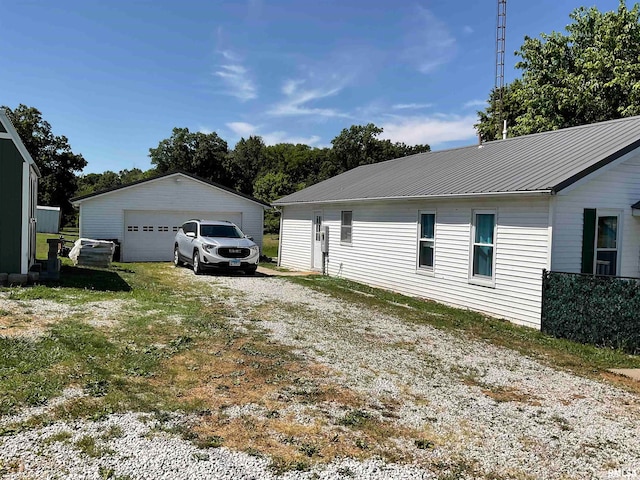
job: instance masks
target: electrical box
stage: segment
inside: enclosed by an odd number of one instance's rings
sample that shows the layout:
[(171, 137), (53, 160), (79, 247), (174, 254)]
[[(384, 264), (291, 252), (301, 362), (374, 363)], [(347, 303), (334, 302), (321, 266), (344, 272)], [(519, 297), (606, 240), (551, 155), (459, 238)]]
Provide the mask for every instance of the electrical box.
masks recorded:
[(329, 253), (329, 227), (327, 226), (322, 226), (320, 234), (321, 238), (321, 252), (326, 254)]

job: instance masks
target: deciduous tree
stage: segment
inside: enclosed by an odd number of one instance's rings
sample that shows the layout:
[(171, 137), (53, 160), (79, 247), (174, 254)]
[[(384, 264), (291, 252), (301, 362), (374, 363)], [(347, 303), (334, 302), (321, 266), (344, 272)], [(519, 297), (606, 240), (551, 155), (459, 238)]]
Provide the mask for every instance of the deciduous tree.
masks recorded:
[[(511, 135), (520, 135), (597, 122), (640, 114), (640, 7), (637, 3), (630, 11), (626, 6), (625, 1), (621, 0), (617, 11), (601, 12), (596, 8), (578, 8), (570, 16), (573, 22), (566, 27), (566, 33), (543, 34), (538, 38), (525, 37), (524, 43), (516, 54), (522, 58), (515, 66), (523, 71), (522, 78), (504, 88), (504, 110), (509, 121)], [(489, 107), (483, 112), (479, 112), (479, 122), (476, 126), (487, 140), (499, 138), (502, 118), (496, 119), (498, 95), (493, 91), (489, 98)]]
[(230, 175), (226, 166), (226, 157), (228, 153), (227, 142), (222, 139), (215, 133), (190, 132), (188, 128), (174, 128), (171, 137), (158, 143), (158, 147), (149, 149), (151, 161), (156, 167), (157, 173), (163, 173), (175, 170), (182, 170), (208, 180), (226, 185), (230, 184)]
[(35, 108), (20, 104), (17, 108), (13, 109), (3, 106), (27, 150), (37, 165), (42, 175), (38, 188), (38, 204), (50, 206), (59, 206), (63, 215), (64, 222), (68, 222), (74, 215), (74, 211), (69, 201), (77, 186), (76, 174), (80, 172), (87, 164), (82, 155), (73, 153), (69, 144), (67, 137), (54, 135), (50, 124), (42, 118), (41, 112)]

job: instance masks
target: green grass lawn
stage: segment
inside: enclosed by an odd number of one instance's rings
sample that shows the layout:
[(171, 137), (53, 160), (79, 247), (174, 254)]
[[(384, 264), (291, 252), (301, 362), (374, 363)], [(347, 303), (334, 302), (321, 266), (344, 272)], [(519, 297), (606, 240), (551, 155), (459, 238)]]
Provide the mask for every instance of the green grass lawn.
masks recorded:
[[(47, 239), (59, 239), (62, 235), (65, 240), (74, 241), (78, 239), (78, 229), (64, 229), (58, 234), (52, 234), (38, 233), (36, 237), (36, 258), (40, 260), (46, 260), (48, 256), (48, 246)], [(73, 246), (71, 244), (67, 244), (68, 248)]]
[[(264, 451), (280, 457), (285, 468), (307, 459), (295, 444), (273, 444), (274, 430), (289, 438), (306, 433), (287, 431), (291, 426), (275, 417), (263, 425), (244, 427), (241, 418), (231, 422), (219, 413), (227, 405), (266, 402), (265, 407), (274, 411), (282, 407), (277, 399), (279, 391), (300, 391), (301, 378), (326, 379), (324, 373), (289, 349), (270, 340), (260, 328), (238, 331), (226, 318), (237, 316), (218, 299), (203, 293), (202, 285), (185, 282), (179, 271), (168, 263), (113, 264), (110, 269), (76, 268), (65, 259), (60, 282), (28, 287), (0, 288), (3, 297), (25, 306), (21, 317), (0, 308), (0, 326), (27, 326), (38, 317), (35, 300), (74, 308), (67, 315), (44, 326), (41, 336), (30, 337), (0, 334), (0, 416), (16, 412), (20, 407), (42, 405), (72, 385), (87, 393), (25, 423), (0, 426), (0, 435), (65, 418), (100, 418), (114, 412), (134, 411), (153, 412), (179, 411), (196, 413), (208, 421), (183, 434), (201, 445), (223, 445), (244, 450), (247, 445), (261, 445)], [(518, 351), (547, 365), (640, 392), (640, 384), (607, 373), (608, 367), (640, 368), (640, 357), (552, 338), (538, 331), (470, 312), (400, 295), (341, 279), (319, 276), (287, 279), (352, 303), (393, 315), (405, 322), (430, 325), (459, 335)], [(361, 404), (356, 393), (326, 388), (314, 390), (311, 400), (337, 402), (356, 410)], [(370, 435), (371, 445), (385, 428), (371, 420), (370, 431), (356, 435)], [(270, 236), (264, 244), (277, 249), (277, 236)], [(108, 321), (95, 323), (96, 312), (101, 312)], [(323, 461), (329, 461), (334, 454), (323, 449)], [(349, 450), (335, 450), (336, 457), (350, 454)], [(47, 248), (41, 235), (37, 246)], [(348, 444), (341, 433), (340, 447)], [(252, 313), (260, 321), (260, 309)]]
[(263, 255), (274, 259), (278, 256), (279, 240), (279, 234), (265, 234), (263, 237), (263, 242), (262, 251)]

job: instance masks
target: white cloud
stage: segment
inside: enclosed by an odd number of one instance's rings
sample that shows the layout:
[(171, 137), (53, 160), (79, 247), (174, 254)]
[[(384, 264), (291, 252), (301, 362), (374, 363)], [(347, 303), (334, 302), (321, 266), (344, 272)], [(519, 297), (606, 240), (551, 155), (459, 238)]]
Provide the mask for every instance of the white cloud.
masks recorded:
[(474, 29), (470, 26), (469, 25), (465, 25), (463, 28), (463, 32), (466, 34), (470, 34), (474, 33)]
[(316, 135), (308, 137), (294, 136), (282, 131), (269, 132), (261, 133), (261, 127), (259, 126), (244, 122), (231, 122), (226, 124), (228, 128), (240, 137), (246, 138), (253, 135), (260, 135), (266, 145), (274, 145), (280, 143), (291, 143), (296, 144), (300, 143), (312, 146), (316, 144), (320, 141), (320, 137)]
[(306, 145), (313, 146), (320, 141), (320, 137), (315, 135), (308, 137), (291, 136), (285, 132), (279, 131), (263, 134), (262, 137), (266, 145), (274, 145), (280, 143), (304, 144)]
[(418, 109), (422, 109), (429, 108), (433, 105), (432, 104), (426, 103), (422, 104), (416, 103), (412, 103), (408, 104), (397, 104), (392, 106), (392, 108), (397, 110)]
[(257, 98), (256, 88), (253, 82), (249, 77), (247, 69), (239, 64), (228, 64), (224, 65), (220, 65), (218, 70), (213, 74), (218, 77), (226, 84), (227, 88), (226, 93), (244, 101)]
[(223, 27), (218, 27), (216, 31), (217, 43), (216, 53), (222, 57), (223, 61), (216, 66), (212, 75), (218, 78), (225, 87), (223, 93), (233, 96), (243, 101), (245, 101), (257, 98), (257, 89), (248, 70), (242, 63), (242, 58), (230, 48), (225, 48), (225, 33)]
[(226, 124), (228, 128), (229, 128), (236, 134), (242, 137), (246, 137), (257, 134), (258, 127), (254, 125), (244, 122), (231, 122)]
[(405, 43), (404, 50), (401, 54), (401, 58), (412, 64), (422, 73), (427, 74), (432, 72), (442, 65), (449, 62), (457, 53), (456, 41), (446, 24), (439, 19), (428, 9), (421, 7), (417, 7), (416, 14), (412, 17), (409, 32), (405, 37)]
[(428, 144), (432, 146), (452, 141), (471, 140), (477, 136), (473, 125), (478, 121), (474, 114), (462, 117), (455, 115), (434, 115), (432, 116), (420, 116), (408, 117), (384, 123), (379, 126), (384, 130), (380, 137), (396, 142), (403, 142), (409, 145), (422, 144)]
[(234, 62), (240, 61), (240, 59), (236, 54), (229, 50), (222, 50), (217, 52), (224, 57), (227, 60)]
[(307, 80), (301, 79), (289, 79), (284, 82), (281, 90), (285, 97), (283, 101), (273, 106), (267, 113), (276, 116), (290, 116), (313, 115), (324, 117), (348, 117), (348, 115), (332, 108), (321, 108), (308, 106), (307, 104), (336, 95), (343, 89), (347, 79), (337, 79), (333, 78), (332, 85), (325, 85), (318, 87), (301, 88), (307, 83)]
[(468, 108), (483, 107), (483, 108), (487, 107), (487, 101), (485, 100), (473, 100), (466, 102), (463, 106), (463, 108)]

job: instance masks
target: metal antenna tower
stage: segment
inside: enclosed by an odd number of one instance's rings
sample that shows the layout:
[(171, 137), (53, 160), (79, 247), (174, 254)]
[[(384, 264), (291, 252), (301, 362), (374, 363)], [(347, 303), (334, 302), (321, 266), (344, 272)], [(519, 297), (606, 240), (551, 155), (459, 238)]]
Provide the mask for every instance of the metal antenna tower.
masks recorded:
[[(498, 0), (497, 5), (497, 18), (496, 41), (496, 59), (495, 82), (495, 89), (497, 96), (497, 105), (496, 114), (498, 119), (502, 119), (503, 96), (504, 86), (504, 72), (505, 56), (506, 34), (506, 0)], [(503, 133), (503, 139), (506, 138), (506, 119)]]

